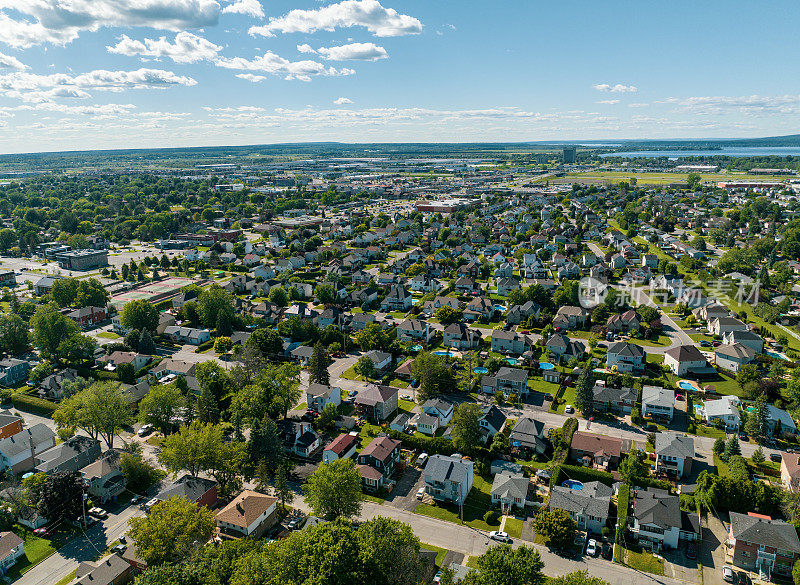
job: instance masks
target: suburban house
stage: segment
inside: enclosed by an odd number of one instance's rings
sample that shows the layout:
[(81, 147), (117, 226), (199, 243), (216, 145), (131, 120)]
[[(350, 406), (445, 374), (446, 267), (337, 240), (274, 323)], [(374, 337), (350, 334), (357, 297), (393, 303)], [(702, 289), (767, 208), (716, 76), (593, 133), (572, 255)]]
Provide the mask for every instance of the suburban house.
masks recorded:
[(739, 343), (727, 345), (721, 345), (715, 349), (714, 354), (715, 365), (723, 369), (736, 373), (738, 372), (741, 366), (752, 362), (755, 360), (756, 351), (752, 348)]
[(649, 385), (642, 388), (642, 415), (645, 417), (651, 417), (655, 419), (666, 420), (671, 421), (674, 413), (675, 393), (673, 390)]
[(722, 424), (727, 432), (736, 432), (740, 426), (741, 420), (739, 409), (740, 401), (738, 397), (731, 395), (727, 395), (715, 400), (706, 400), (702, 412), (703, 417), (709, 425), (715, 425)]
[(800, 487), (800, 455), (797, 454), (781, 453), (781, 464), (780, 468), (781, 474), (781, 481), (785, 489), (796, 493)]
[(499, 391), (509, 394), (527, 394), (528, 390), (527, 382), (528, 378), (527, 370), (509, 367), (501, 367), (494, 376), (486, 375), (482, 376), (481, 381), (481, 391), (485, 393), (493, 394)]
[(662, 490), (654, 488), (650, 488), (646, 490), (634, 490), (634, 510), (631, 530), (642, 547), (654, 550), (669, 549), (673, 550), (677, 549), (681, 540), (695, 541), (700, 533), (700, 525), (699, 518), (696, 513), (685, 512), (680, 509), (679, 497)]
[(391, 477), (400, 458), (402, 442), (384, 436), (374, 438), (358, 456), (356, 467), (362, 478), (362, 484), (368, 491), (374, 491), (383, 486)]
[(695, 345), (684, 345), (667, 350), (664, 355), (664, 364), (668, 366), (673, 374), (680, 376), (691, 372), (702, 371), (706, 368), (707, 360)]
[(620, 314), (615, 314), (610, 316), (607, 321), (606, 326), (607, 331), (621, 333), (631, 333), (639, 330), (640, 326), (640, 322), (637, 314), (635, 310), (630, 310)]
[(19, 558), (25, 554), (24, 542), (19, 536), (12, 532), (8, 531), (0, 532), (0, 573), (5, 574), (16, 563)]
[(536, 453), (541, 454), (545, 452), (548, 445), (544, 435), (545, 424), (528, 416), (524, 416), (519, 418), (510, 432), (509, 443), (511, 449), (525, 453)]
[(709, 320), (708, 325), (709, 332), (714, 335), (721, 336), (726, 333), (734, 331), (743, 331), (747, 330), (746, 324), (734, 317), (719, 317)]
[(481, 334), (478, 330), (469, 328), (465, 323), (453, 323), (446, 328), (443, 333), (443, 345), (450, 347), (454, 347), (458, 349), (470, 349), (478, 346), (481, 340)]
[(8, 387), (13, 386), (27, 379), (30, 369), (30, 364), (26, 361), (13, 358), (5, 358), (0, 361), (0, 385)]
[(311, 346), (305, 345), (301, 345), (289, 351), (291, 358), (299, 362), (301, 366), (307, 366), (312, 358), (315, 349)]
[(146, 365), (150, 361), (151, 357), (148, 355), (132, 352), (119, 351), (115, 351), (110, 354), (97, 359), (96, 361), (112, 367), (112, 369), (122, 364), (130, 364), (136, 372)]
[(484, 437), (484, 442), (493, 437), (502, 430), (505, 425), (507, 418), (503, 412), (493, 404), (481, 406), (481, 414), (479, 420), (481, 431)]
[(734, 565), (746, 570), (758, 572), (762, 577), (762, 581), (770, 581), (772, 574), (790, 576), (794, 565), (800, 557), (800, 541), (794, 526), (783, 521), (754, 513), (743, 514), (731, 511), (728, 545), (728, 552), (731, 556)]
[(764, 348), (764, 340), (760, 335), (748, 330), (735, 330), (723, 334), (722, 339), (723, 344), (729, 345), (736, 344), (740, 344), (748, 347), (757, 353), (762, 353)]
[(406, 432), (410, 428), (411, 424), (411, 417), (408, 413), (404, 412), (400, 412), (392, 421), (389, 426), (390, 429), (399, 432)]
[(101, 453), (101, 445), (99, 440), (87, 436), (77, 435), (47, 450), (35, 457), (36, 464), (35, 471), (48, 473), (62, 471), (72, 471), (76, 472), (97, 460)]
[(75, 572), (76, 578), (68, 584), (70, 585), (123, 585), (130, 582), (133, 578), (134, 572), (134, 567), (119, 555), (115, 553), (107, 556), (97, 561), (84, 561), (79, 564)]
[(638, 393), (635, 389), (627, 387), (617, 388), (613, 388), (609, 387), (604, 384), (596, 383), (593, 389), (593, 400), (594, 408), (599, 411), (608, 411), (615, 412), (619, 414), (630, 414), (638, 398)]
[(10, 437), (23, 431), (23, 420), (21, 417), (14, 414), (10, 410), (0, 411), (0, 440)]
[(412, 305), (412, 295), (403, 285), (393, 285), (381, 304), (381, 310), (385, 312), (404, 312), (409, 310)]
[(521, 305), (515, 305), (508, 310), (506, 317), (506, 322), (509, 324), (519, 324), (533, 317), (538, 320), (540, 314), (541, 308), (540, 306), (532, 301), (528, 301)]
[(196, 364), (180, 360), (170, 358), (166, 358), (156, 365), (156, 367), (150, 370), (150, 373), (154, 375), (157, 379), (162, 380), (171, 375), (189, 377), (194, 376), (194, 373)]
[(524, 512), (525, 506), (531, 506), (535, 500), (535, 489), (532, 485), (530, 479), (525, 477), (522, 473), (510, 473), (504, 471), (495, 475), (491, 490), (491, 496), (492, 504), (500, 506), (502, 510), (508, 511), (516, 507)]
[(371, 350), (363, 354), (373, 362), (374, 367), (377, 372), (385, 372), (390, 365), (392, 360), (392, 354), (378, 350)]
[(773, 436), (781, 436), (785, 434), (796, 434), (797, 430), (795, 423), (790, 414), (784, 410), (778, 408), (771, 404), (767, 404), (767, 419), (768, 433)]
[(553, 486), (549, 500), (549, 509), (564, 509), (576, 522), (578, 530), (586, 530), (600, 535), (608, 522), (611, 499), (613, 492), (611, 488), (600, 482), (594, 481), (584, 483), (582, 489), (575, 489), (563, 486)]
[(617, 468), (623, 457), (631, 450), (632, 440), (601, 435), (580, 431), (575, 431), (570, 447), (570, 458), (585, 467), (594, 467), (605, 470), (613, 470)]
[(656, 435), (655, 447), (656, 463), (656, 472), (680, 479), (691, 473), (692, 463), (695, 457), (694, 442), (693, 437), (670, 432), (661, 432)]
[(337, 408), (341, 403), (341, 388), (335, 387), (315, 383), (311, 382), (306, 392), (307, 398), (306, 402), (309, 409), (311, 409), (321, 414), (328, 404), (332, 404)]
[(82, 329), (84, 329), (95, 326), (108, 319), (108, 310), (104, 307), (98, 307), (89, 306), (76, 309), (66, 314), (71, 319)]
[(212, 509), (217, 503), (217, 484), (214, 480), (199, 477), (186, 473), (180, 477), (156, 495), (154, 499), (160, 501), (165, 501), (177, 497), (182, 497), (199, 506), (205, 506)]
[(182, 327), (173, 325), (165, 327), (164, 335), (175, 343), (179, 343), (196, 345), (200, 345), (210, 340), (210, 331), (207, 329), (202, 329), (187, 327)]
[(586, 345), (581, 341), (575, 340), (571, 340), (565, 335), (561, 333), (553, 333), (548, 339), (546, 343), (546, 348), (548, 352), (567, 359), (572, 358), (581, 359), (586, 351)]
[(633, 372), (638, 373), (644, 371), (646, 363), (646, 354), (644, 350), (641, 346), (627, 342), (617, 342), (610, 345), (607, 352), (606, 365), (608, 369), (624, 372)]
[(244, 490), (226, 506), (216, 513), (216, 521), (220, 536), (234, 538), (250, 537), (257, 540), (270, 528), (277, 523), (277, 498), (269, 496), (250, 490)]
[(292, 419), (285, 419), (278, 422), (278, 428), (284, 440), (284, 446), (286, 450), (302, 457), (309, 458), (320, 446), (320, 437), (313, 429), (309, 422)]
[(462, 504), (466, 499), (472, 487), (473, 481), (473, 462), (457, 456), (447, 456), (439, 454), (432, 455), (425, 467), (424, 473), (425, 491), (437, 501), (446, 501), (458, 504)]
[(422, 406), (422, 412), (436, 417), (439, 421), (440, 426), (446, 426), (452, 418), (454, 411), (454, 407), (453, 403), (447, 401), (439, 398), (434, 398), (426, 401)]
[(424, 434), (431, 436), (435, 435), (440, 426), (440, 422), (437, 416), (423, 412), (418, 414), (415, 418), (416, 430)]
[(561, 306), (558, 310), (552, 321), (553, 326), (559, 329), (564, 330), (578, 328), (584, 328), (586, 324), (589, 313), (584, 307), (570, 306)]
[(492, 332), (491, 343), (491, 348), (493, 352), (516, 355), (520, 355), (531, 348), (533, 344), (529, 337), (514, 331), (507, 331), (503, 329), (496, 329)]
[(43, 379), (39, 386), (38, 393), (40, 397), (60, 400), (63, 396), (62, 384), (66, 381), (74, 381), (77, 377), (77, 370), (70, 368), (65, 368), (49, 375)]
[(46, 450), (55, 446), (56, 434), (42, 422), (11, 436), (0, 440), (0, 470), (10, 469), (13, 474), (18, 474), (33, 470), (36, 464), (35, 458)]
[(355, 404), (360, 414), (373, 423), (379, 423), (392, 417), (398, 408), (398, 397), (399, 389), (391, 386), (369, 384), (367, 388), (359, 392), (355, 399)]
[(346, 433), (338, 436), (325, 447), (322, 454), (322, 461), (326, 464), (336, 460), (350, 458), (354, 456), (357, 452), (359, 441), (357, 433)]
[(407, 319), (397, 326), (397, 337), (402, 341), (428, 342), (434, 334), (435, 330), (431, 329), (427, 321), (415, 319)]
[(114, 501), (125, 490), (126, 481), (121, 469), (120, 454), (115, 450), (109, 450), (98, 460), (80, 469), (80, 474), (83, 479), (89, 493), (92, 497), (97, 499), (104, 504), (109, 501)]

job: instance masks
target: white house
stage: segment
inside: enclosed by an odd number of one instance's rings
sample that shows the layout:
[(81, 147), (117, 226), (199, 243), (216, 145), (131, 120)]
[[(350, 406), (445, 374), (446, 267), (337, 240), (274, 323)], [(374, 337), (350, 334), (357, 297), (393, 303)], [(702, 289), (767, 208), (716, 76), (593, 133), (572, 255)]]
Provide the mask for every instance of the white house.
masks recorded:
[(432, 436), (436, 433), (440, 426), (439, 420), (437, 416), (422, 412), (416, 416), (416, 429), (421, 433)]
[(632, 532), (637, 538), (640, 545), (649, 549), (660, 550), (664, 548), (674, 550), (678, 548), (681, 534), (682, 516), (678, 497), (661, 490), (648, 490), (634, 490), (634, 507)]
[(314, 383), (310, 383), (306, 393), (307, 395), (307, 405), (309, 409), (312, 409), (321, 414), (328, 404), (332, 404), (338, 407), (341, 403), (341, 388)]
[(755, 350), (738, 342), (730, 345), (722, 345), (716, 348), (714, 354), (715, 365), (737, 374), (742, 365), (750, 363), (755, 360)]
[(0, 532), (0, 569), (4, 575), (16, 562), (19, 558), (25, 554), (24, 542), (19, 536), (12, 532), (8, 531), (4, 532)]
[(696, 346), (692, 345), (682, 345), (684, 346), (675, 347), (665, 352), (664, 357), (664, 364), (668, 366), (673, 374), (680, 376), (694, 370), (705, 368), (707, 364), (706, 359)]
[(671, 432), (661, 432), (656, 435), (655, 447), (656, 461), (656, 470), (667, 474), (677, 479), (681, 479), (690, 473), (693, 460), (695, 456), (694, 442), (692, 437)]
[(436, 500), (457, 503), (463, 503), (472, 487), (473, 481), (473, 469), (474, 465), (472, 461), (455, 456), (448, 456), (437, 454), (430, 457), (424, 471), (425, 490)]
[(357, 453), (359, 442), (357, 433), (350, 433), (340, 435), (324, 448), (322, 456), (322, 461), (326, 464), (336, 460), (351, 458)]
[(728, 395), (716, 400), (708, 400), (704, 403), (703, 416), (706, 421), (709, 425), (716, 425), (718, 421), (722, 421), (727, 431), (734, 432), (739, 428), (741, 421), (739, 410), (740, 399), (736, 396)]
[(649, 417), (660, 419), (672, 420), (674, 412), (675, 393), (673, 390), (649, 385), (642, 388), (642, 416)]
[(426, 402), (422, 405), (422, 411), (427, 414), (437, 417), (439, 421), (440, 426), (446, 426), (452, 418), (454, 411), (454, 405), (447, 401), (437, 398), (426, 400)]

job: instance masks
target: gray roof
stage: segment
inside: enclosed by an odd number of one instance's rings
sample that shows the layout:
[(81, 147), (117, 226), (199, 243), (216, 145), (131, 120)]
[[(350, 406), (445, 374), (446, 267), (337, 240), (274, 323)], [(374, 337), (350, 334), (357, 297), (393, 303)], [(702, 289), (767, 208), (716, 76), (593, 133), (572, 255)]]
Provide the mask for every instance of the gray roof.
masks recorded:
[(695, 454), (693, 438), (688, 436), (669, 432), (661, 432), (656, 435), (655, 448), (656, 455), (674, 457), (684, 459), (689, 458), (693, 458)]
[(470, 467), (461, 458), (453, 456), (448, 456), (436, 454), (430, 457), (424, 472), (426, 482), (443, 482), (448, 481), (459, 484), (466, 481)]
[(36, 457), (36, 470), (40, 472), (46, 472), (56, 468), (61, 464), (76, 458), (81, 454), (97, 448), (99, 454), (100, 442), (96, 439), (81, 435), (77, 435), (72, 437), (65, 442), (55, 446), (43, 452)]
[(494, 377), (497, 378), (518, 382), (525, 382), (528, 376), (527, 371), (519, 368), (501, 367), (495, 375)]
[(423, 412), (418, 415), (417, 420), (417, 426), (427, 426), (431, 427), (438, 423), (438, 417), (428, 414)]
[(185, 497), (191, 502), (195, 503), (207, 492), (211, 489), (216, 486), (216, 482), (212, 480), (191, 475), (187, 473), (180, 477), (172, 484), (157, 494), (156, 498), (163, 501), (175, 497)]
[(792, 525), (780, 520), (773, 520), (734, 512), (730, 512), (731, 532), (735, 539), (776, 548), (783, 551), (789, 551), (800, 554), (800, 540), (795, 529)]
[(593, 389), (594, 400), (601, 402), (624, 401), (636, 401), (638, 397), (638, 393), (635, 389), (626, 387), (618, 388), (614, 388), (596, 385)]
[(576, 490), (562, 486), (554, 486), (550, 495), (549, 508), (562, 509), (578, 514), (587, 514), (595, 517), (604, 518), (608, 517), (612, 491), (610, 487), (597, 481), (584, 483), (582, 489)]
[(44, 424), (39, 423), (10, 437), (0, 440), (0, 451), (10, 459), (24, 451), (30, 451), (38, 448), (38, 446), (55, 438), (55, 433)]
[(642, 403), (651, 405), (667, 407), (671, 408), (674, 407), (675, 393), (672, 389), (667, 389), (655, 386), (644, 386), (642, 390)]
[(681, 527), (682, 521), (678, 496), (674, 496), (663, 490), (650, 488), (646, 491), (640, 490), (636, 491), (634, 506), (634, 517), (641, 524), (647, 524), (657, 526), (666, 530), (672, 527)]
[(527, 497), (530, 480), (520, 474), (511, 474), (503, 470), (495, 476), (491, 490), (491, 494), (506, 498), (520, 499), (524, 503)]
[(618, 342), (611, 345), (608, 349), (608, 354), (613, 354), (637, 358), (645, 359), (646, 355), (644, 350), (641, 346), (627, 342)]

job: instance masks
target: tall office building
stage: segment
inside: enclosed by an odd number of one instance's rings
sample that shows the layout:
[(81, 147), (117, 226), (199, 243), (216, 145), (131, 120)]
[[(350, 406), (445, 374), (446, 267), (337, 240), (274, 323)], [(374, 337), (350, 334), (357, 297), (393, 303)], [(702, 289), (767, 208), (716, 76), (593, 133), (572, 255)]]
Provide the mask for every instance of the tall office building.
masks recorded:
[(563, 155), (563, 164), (574, 164), (576, 161), (576, 147), (564, 147), (562, 157)]

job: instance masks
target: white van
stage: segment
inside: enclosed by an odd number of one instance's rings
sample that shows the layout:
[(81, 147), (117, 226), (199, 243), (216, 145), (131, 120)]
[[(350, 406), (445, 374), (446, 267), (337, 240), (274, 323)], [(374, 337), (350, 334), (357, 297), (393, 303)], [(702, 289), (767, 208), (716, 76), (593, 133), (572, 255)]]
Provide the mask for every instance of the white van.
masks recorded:
[(425, 466), (429, 458), (428, 454), (423, 452), (418, 457), (416, 462), (416, 466), (422, 468)]

